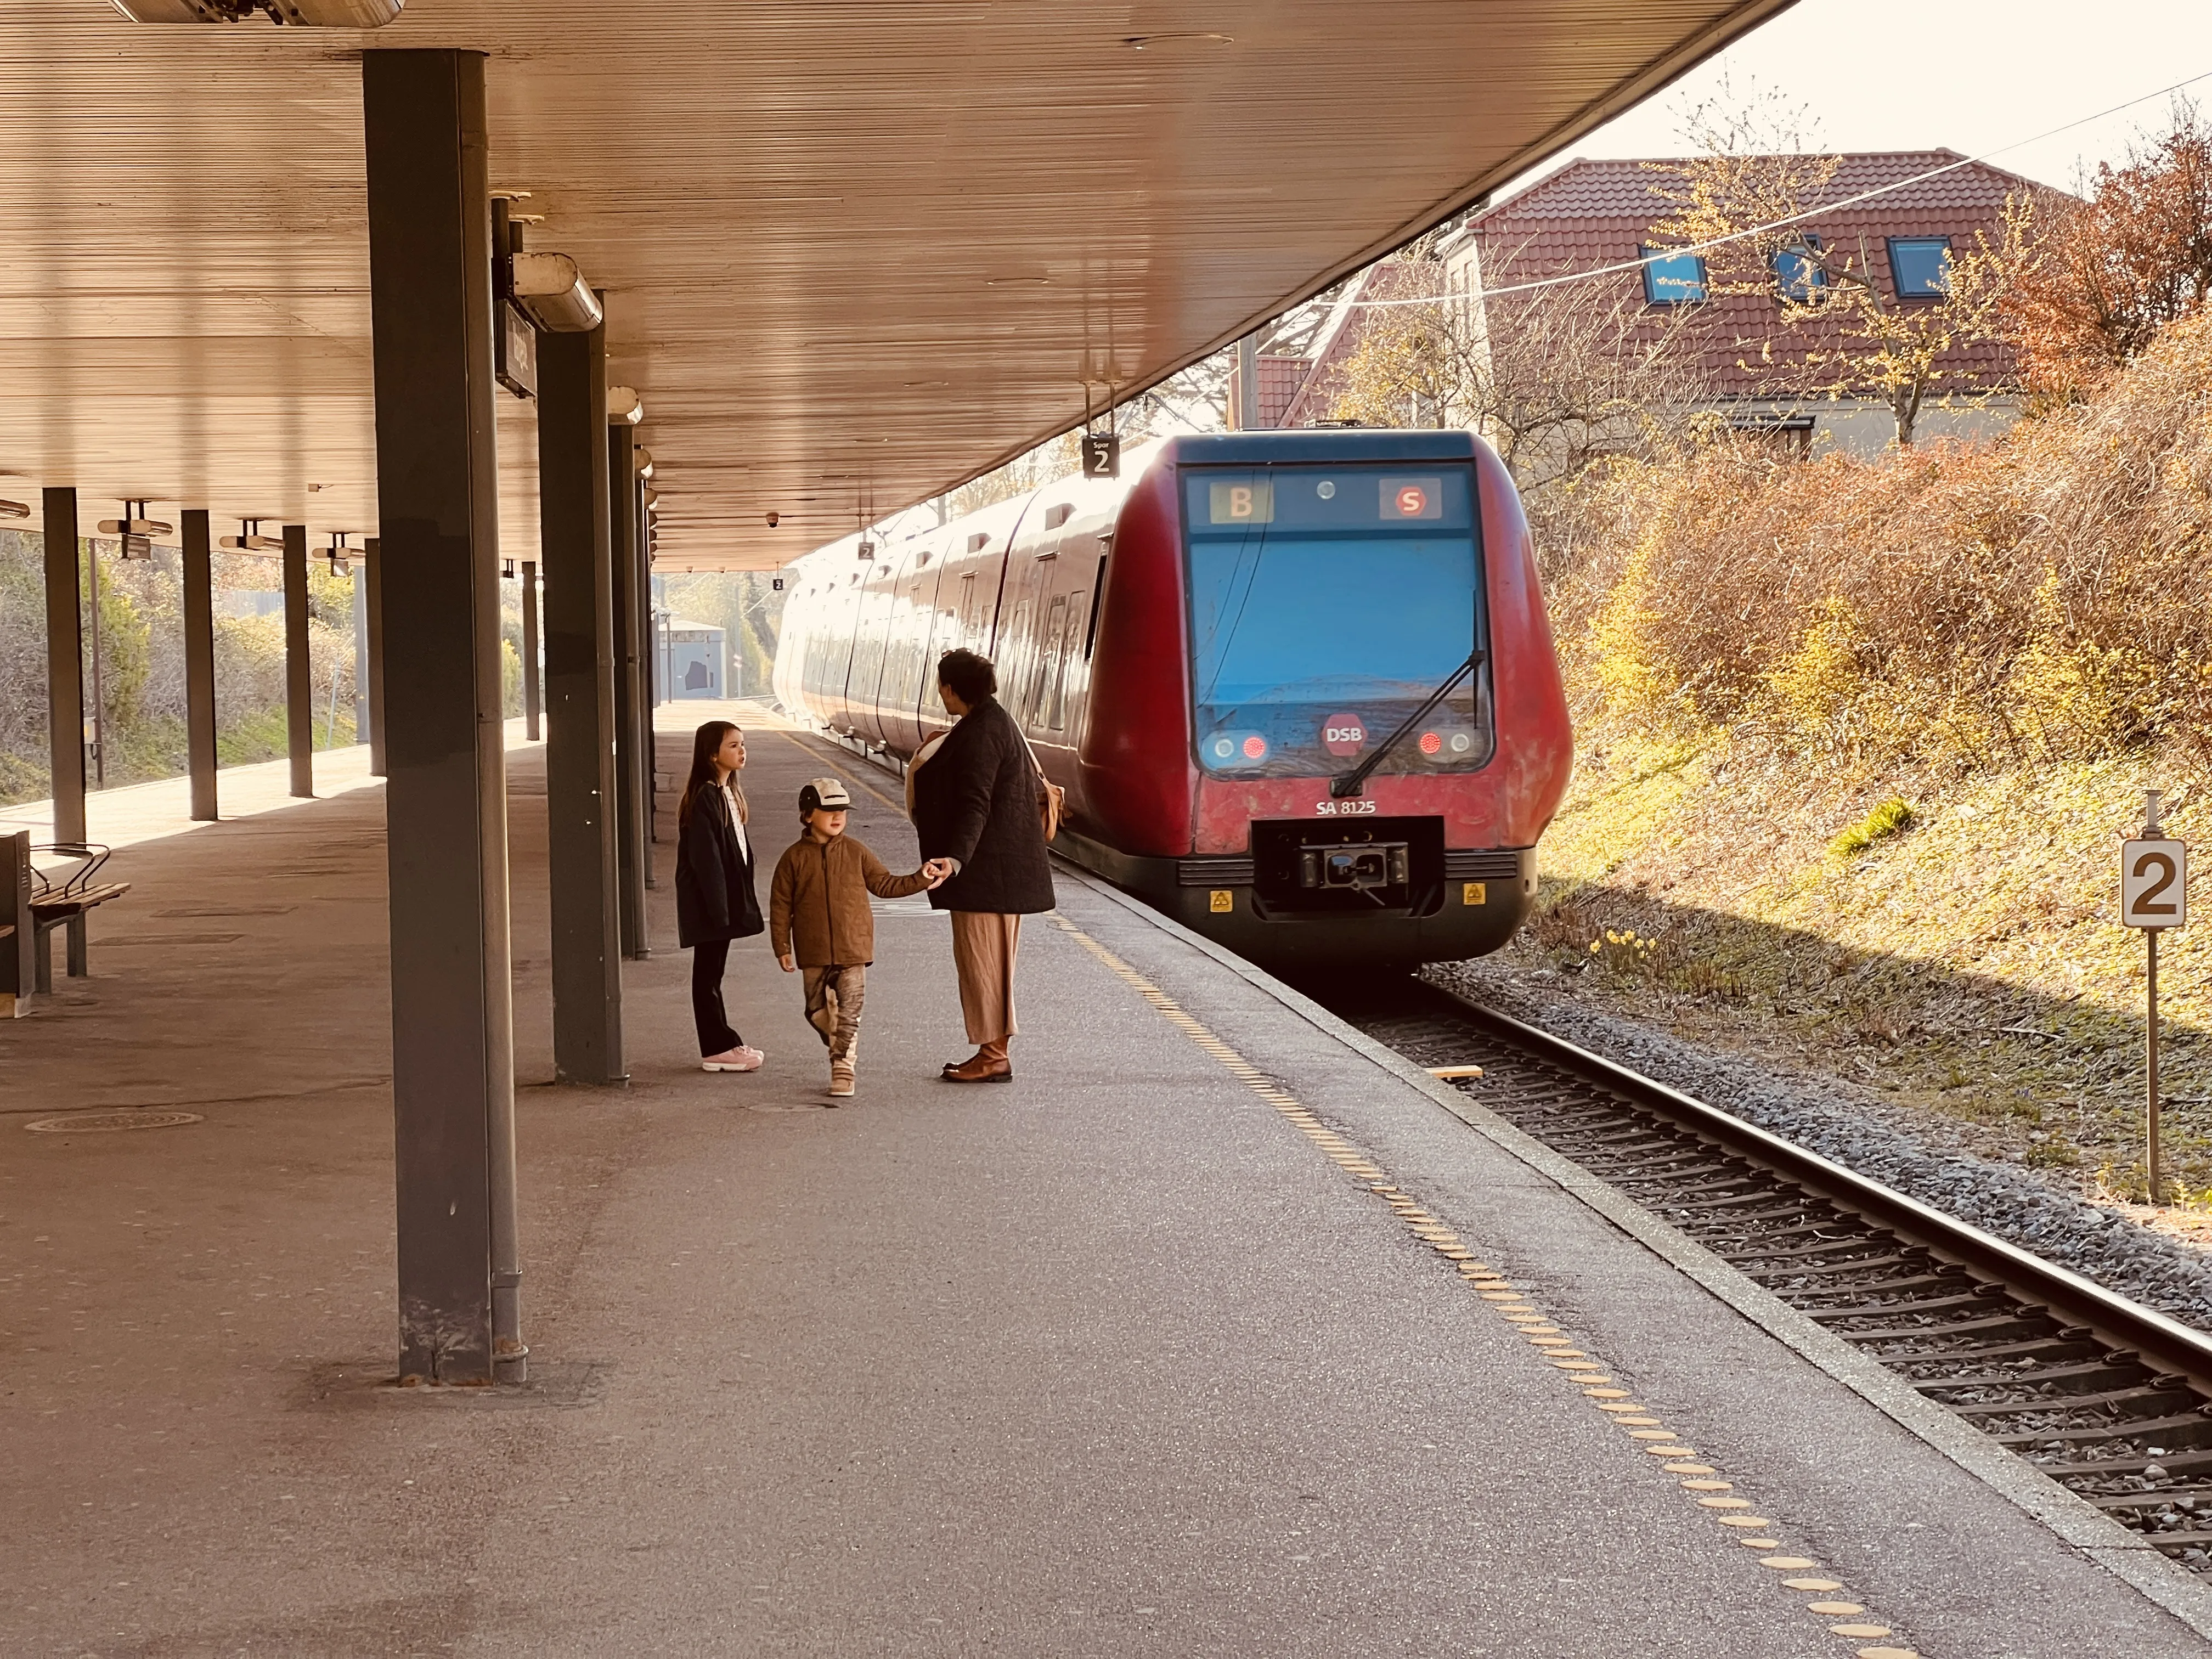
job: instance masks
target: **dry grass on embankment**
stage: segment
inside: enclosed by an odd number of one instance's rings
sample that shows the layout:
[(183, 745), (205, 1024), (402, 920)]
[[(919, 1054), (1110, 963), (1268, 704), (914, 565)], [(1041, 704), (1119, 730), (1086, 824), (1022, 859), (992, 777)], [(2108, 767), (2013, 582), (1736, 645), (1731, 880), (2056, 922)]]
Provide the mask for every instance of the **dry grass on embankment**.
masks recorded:
[[(1582, 1000), (1875, 1087), (1936, 1116), (1966, 1144), (2075, 1175), (2087, 1192), (2141, 1195), (2142, 941), (2115, 926), (2117, 837), (2139, 823), (2145, 784), (2168, 788), (2169, 829), (2188, 839), (2212, 811), (2212, 329), (2181, 325), (2094, 403), (2023, 424), (1996, 446), (1783, 465), (1726, 440), (1662, 462), (1620, 465), (1552, 512), (1554, 620), (1575, 702), (1581, 750), (1572, 793), (1546, 839), (1539, 914), (1498, 968), (1547, 969)], [(2200, 1206), (2212, 1195), (2212, 915), (2164, 945), (2168, 1169)]]

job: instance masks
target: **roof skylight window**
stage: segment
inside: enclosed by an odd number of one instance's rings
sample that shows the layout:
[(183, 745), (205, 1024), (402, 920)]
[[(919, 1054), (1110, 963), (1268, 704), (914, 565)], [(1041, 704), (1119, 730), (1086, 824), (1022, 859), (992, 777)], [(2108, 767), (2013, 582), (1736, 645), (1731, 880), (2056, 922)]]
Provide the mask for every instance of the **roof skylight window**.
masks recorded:
[(1668, 253), (1644, 246), (1638, 252), (1646, 261), (1642, 270), (1646, 302), (1656, 306), (1700, 303), (1707, 297), (1705, 260), (1691, 253)]
[(1891, 238), (1887, 244), (1892, 271), (1898, 296), (1901, 299), (1941, 299), (1948, 295), (1951, 242), (1948, 237)]

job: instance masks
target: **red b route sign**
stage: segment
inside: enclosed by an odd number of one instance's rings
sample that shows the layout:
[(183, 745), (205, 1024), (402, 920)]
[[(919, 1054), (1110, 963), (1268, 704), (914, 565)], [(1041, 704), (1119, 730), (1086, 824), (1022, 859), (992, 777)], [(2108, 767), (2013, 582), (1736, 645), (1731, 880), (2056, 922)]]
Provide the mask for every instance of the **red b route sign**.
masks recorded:
[(1323, 722), (1322, 736), (1325, 747), (1333, 757), (1347, 757), (1356, 755), (1364, 747), (1367, 736), (1363, 720), (1353, 713), (1339, 713), (1330, 716)]

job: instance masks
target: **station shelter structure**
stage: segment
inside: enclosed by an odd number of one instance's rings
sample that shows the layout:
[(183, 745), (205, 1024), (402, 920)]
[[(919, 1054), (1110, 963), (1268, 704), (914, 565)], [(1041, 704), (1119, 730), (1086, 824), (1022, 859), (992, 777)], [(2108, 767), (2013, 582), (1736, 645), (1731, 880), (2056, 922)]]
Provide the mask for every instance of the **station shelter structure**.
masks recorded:
[(210, 558), (218, 547), (275, 558), (284, 574), (292, 793), (314, 789), (306, 625), (307, 560), (344, 546), (362, 579), (374, 769), (386, 777), (400, 1379), (484, 1383), (526, 1375), (515, 1192), (501, 585), (510, 564), (521, 585), (532, 714), (544, 720), (554, 1043), (559, 1079), (582, 1087), (623, 1083), (623, 960), (647, 953), (653, 572), (773, 568), (872, 519), (947, 490), (1158, 382), (1483, 198), (1789, 5), (1790, 0), (1498, 0), (1480, 7), (1256, 6), (1088, 9), (786, 3), (584, 8), (533, 0), (20, 0), (0, 20), (0, 183), (17, 230), (0, 241), (0, 474), (6, 514), (43, 535), (56, 839), (85, 840), (82, 538), (102, 523), (181, 548), (194, 816), (217, 816)]

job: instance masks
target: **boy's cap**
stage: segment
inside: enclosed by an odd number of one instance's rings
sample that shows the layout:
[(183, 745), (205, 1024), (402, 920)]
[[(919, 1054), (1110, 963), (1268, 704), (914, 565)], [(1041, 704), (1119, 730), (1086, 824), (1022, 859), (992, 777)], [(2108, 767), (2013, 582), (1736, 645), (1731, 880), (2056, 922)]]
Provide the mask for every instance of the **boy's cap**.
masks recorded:
[(846, 787), (840, 780), (824, 777), (810, 781), (800, 790), (799, 807), (802, 821), (817, 809), (848, 810), (852, 803)]

